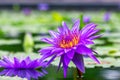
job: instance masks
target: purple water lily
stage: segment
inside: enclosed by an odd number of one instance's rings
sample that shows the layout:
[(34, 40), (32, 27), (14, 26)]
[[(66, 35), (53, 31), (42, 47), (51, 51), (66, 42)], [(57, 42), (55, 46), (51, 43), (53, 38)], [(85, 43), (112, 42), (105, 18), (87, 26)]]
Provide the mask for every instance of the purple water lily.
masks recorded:
[(90, 17), (86, 16), (83, 16), (83, 22), (85, 23), (89, 23), (90, 21)]
[(43, 69), (40, 71), (39, 71), (32, 69), (4, 69), (4, 70), (0, 72), (0, 76), (4, 75), (7, 76), (17, 76), (23, 78), (27, 78), (27, 80), (29, 80), (33, 79), (38, 80), (38, 77), (42, 77), (46, 74), (48, 73)]
[(110, 20), (110, 13), (108, 12), (107, 11), (104, 15), (104, 20), (105, 22), (109, 22)]
[(27, 16), (31, 14), (31, 9), (29, 8), (25, 8), (21, 11)]
[(49, 9), (49, 5), (46, 3), (40, 3), (42, 4), (38, 4), (38, 10), (45, 11)]
[(43, 61), (47, 59), (45, 58), (52, 57), (48, 62), (47, 65), (49, 65), (56, 57), (60, 57), (60, 61), (58, 66), (58, 70), (60, 68), (61, 64), (63, 65), (64, 75), (65, 78), (67, 75), (67, 69), (70, 62), (71, 61), (73, 62), (80, 71), (84, 73), (85, 71), (83, 58), (84, 54), (86, 56), (88, 56), (95, 61), (95, 62), (100, 63), (96, 57), (94, 55), (95, 50), (94, 52), (92, 49), (91, 49), (87, 47), (87, 45), (94, 44), (93, 40), (100, 37), (102, 35), (95, 35), (98, 31), (99, 33), (99, 29), (96, 29), (96, 27), (97, 25), (93, 23), (87, 24), (83, 29), (79, 30), (80, 20), (76, 20), (74, 23), (74, 24), (71, 30), (70, 30), (65, 22), (62, 22), (62, 27), (60, 27), (58, 28), (58, 32), (52, 31), (49, 32), (51, 36), (51, 38), (43, 38), (42, 41), (47, 43), (50, 44), (51, 44), (51, 46), (44, 48), (38, 51), (40, 52), (42, 56), (41, 61)]
[(39, 59), (31, 60), (30, 57), (28, 57), (22, 60), (18, 59), (15, 57), (13, 58), (15, 59), (8, 58), (10, 57), (5, 57), (1, 60), (0, 61), (0, 67), (2, 67), (6, 69), (34, 69), (40, 67), (45, 67), (46, 63), (42, 62), (39, 61)]

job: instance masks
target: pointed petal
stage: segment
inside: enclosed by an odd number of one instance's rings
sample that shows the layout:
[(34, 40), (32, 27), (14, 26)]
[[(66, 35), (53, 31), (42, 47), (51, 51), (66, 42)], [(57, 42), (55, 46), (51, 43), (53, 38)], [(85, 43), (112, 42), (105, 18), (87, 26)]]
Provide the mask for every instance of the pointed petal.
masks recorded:
[(91, 51), (91, 50), (83, 45), (79, 45), (76, 50), (76, 52), (80, 54), (87, 55), (92, 52)]
[(78, 20), (80, 19), (76, 20), (73, 26), (72, 31), (74, 32), (78, 32), (79, 30), (80, 24), (80, 20)]
[(44, 74), (48, 74), (48, 72), (46, 70), (42, 69), (41, 69)]
[(47, 66), (56, 58), (56, 55), (55, 55), (48, 61)]
[(26, 66), (28, 67), (26, 68), (32, 69), (37, 67), (35, 66), (39, 65), (37, 64), (37, 60), (38, 59), (34, 60)]
[(81, 39), (81, 43), (86, 44), (84, 45), (94, 44), (94, 42), (92, 40), (88, 39)]
[(72, 50), (70, 49), (64, 49), (65, 54), (66, 53)]
[(76, 50), (77, 53), (85, 55), (91, 55), (92, 51), (93, 53), (92, 49), (88, 48), (84, 45), (79, 45)]
[(81, 72), (85, 73), (84, 63), (83, 58), (83, 56), (79, 54), (75, 54), (73, 60), (72, 59), (73, 62), (76, 66)]
[(68, 57), (68, 58), (72, 59), (73, 58), (75, 53), (74, 49), (71, 49), (70, 51), (66, 53)]
[(92, 54), (93, 55), (89, 55), (89, 57), (99, 64), (100, 64), (99, 60)]
[(67, 67), (70, 62), (72, 60), (68, 58), (67, 54), (64, 54), (63, 56), (63, 60), (65, 65), (66, 65)]
[(103, 35), (95, 35), (97, 36), (93, 36), (89, 38), (89, 39), (93, 40), (102, 36)]
[(20, 68), (26, 68), (26, 63), (24, 59), (20, 64)]
[[(3, 60), (7, 65), (12, 68), (13, 67), (13, 63), (8, 57), (4, 57)], [(10, 65), (8, 65), (8, 64), (9, 64)]]
[(64, 78), (68, 77), (67, 76), (67, 74), (68, 62), (66, 65), (66, 61), (63, 59), (66, 57), (62, 56), (63, 62), (63, 66)]
[(57, 29), (59, 33), (62, 33), (63, 31), (63, 27), (60, 27)]
[(67, 67), (64, 63), (63, 65), (64, 77), (65, 79), (67, 77), (67, 73), (68, 65)]
[(25, 58), (25, 63), (27, 64), (31, 62), (31, 60), (29, 56)]
[(93, 53), (93, 49), (92, 51), (91, 49), (86, 47), (87, 46), (81, 45), (76, 49), (76, 51), (77, 53), (89, 56), (89, 57), (98, 63), (100, 63), (94, 55)]
[(91, 24), (87, 24), (82, 30), (81, 29), (82, 35), (87, 33), (91, 28), (94, 29), (97, 25), (93, 23), (89, 23)]
[(88, 37), (89, 37), (95, 34), (101, 30), (97, 29), (95, 30), (94, 30), (89, 33), (88, 32)]
[(50, 35), (54, 38), (57, 38), (58, 37), (58, 33), (54, 31), (49, 31)]
[(41, 55), (43, 55), (47, 53), (52, 52), (50, 51), (54, 49), (54, 47), (46, 47), (44, 48), (43, 48), (37, 52), (41, 53)]
[(20, 66), (20, 62), (15, 56), (14, 59), (14, 66), (15, 68), (19, 68)]
[(62, 22), (63, 30), (64, 30), (63, 33), (64, 31), (67, 35), (69, 31), (69, 29), (66, 23), (64, 22)]
[(62, 61), (62, 57), (61, 56), (60, 60), (57, 70), (58, 72), (61, 66)]
[(50, 53), (52, 52), (48, 53), (47, 53), (40, 58), (40, 62), (42, 62), (47, 58), (53, 55), (55, 53)]
[(1, 60), (0, 61), (0, 67), (8, 68), (9, 66), (10, 65), (5, 62)]
[(63, 55), (64, 53), (65, 52), (61, 52), (57, 54), (57, 57)]
[(41, 41), (51, 44), (55, 43), (53, 41), (53, 39), (49, 38), (42, 38)]
[(58, 53), (58, 54), (64, 50), (60, 48), (54, 48), (52, 51), (52, 53)]
[(87, 29), (86, 31), (87, 32), (81, 35), (85, 35), (83, 36), (88, 37), (92, 34), (91, 33), (94, 34), (92, 33), (96, 33), (97, 29), (96, 31), (95, 28), (97, 25), (93, 25), (93, 27)]

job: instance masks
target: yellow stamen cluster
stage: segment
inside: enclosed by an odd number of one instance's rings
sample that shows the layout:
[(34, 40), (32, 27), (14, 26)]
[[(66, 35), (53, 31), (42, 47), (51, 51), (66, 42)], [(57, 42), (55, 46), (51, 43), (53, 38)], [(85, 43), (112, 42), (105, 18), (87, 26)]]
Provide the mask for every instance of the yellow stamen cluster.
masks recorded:
[(65, 48), (69, 48), (73, 47), (78, 44), (79, 41), (79, 37), (77, 36), (73, 36), (71, 40), (66, 40), (63, 38), (60, 42), (60, 47)]

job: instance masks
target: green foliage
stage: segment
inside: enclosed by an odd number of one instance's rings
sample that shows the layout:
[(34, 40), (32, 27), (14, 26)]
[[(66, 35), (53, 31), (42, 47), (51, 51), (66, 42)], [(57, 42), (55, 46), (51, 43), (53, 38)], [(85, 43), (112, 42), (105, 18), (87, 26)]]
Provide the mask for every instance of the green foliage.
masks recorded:
[(62, 22), (63, 20), (63, 18), (61, 14), (57, 12), (53, 12), (52, 14), (53, 18), (56, 22)]
[(84, 26), (85, 25), (83, 21), (83, 14), (80, 14), (80, 28), (81, 30)]
[(20, 6), (18, 4), (14, 4), (13, 6), (13, 10), (18, 11), (20, 10)]

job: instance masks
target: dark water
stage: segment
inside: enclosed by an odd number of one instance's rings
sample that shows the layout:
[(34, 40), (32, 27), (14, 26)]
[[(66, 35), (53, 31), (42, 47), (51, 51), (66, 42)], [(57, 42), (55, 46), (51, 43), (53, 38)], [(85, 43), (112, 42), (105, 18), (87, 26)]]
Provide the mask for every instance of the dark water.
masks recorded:
[(92, 68), (86, 69), (86, 73), (82, 75), (84, 76), (81, 78), (77, 78), (76, 69), (74, 68), (69, 68), (67, 76), (67, 78), (63, 78), (63, 73), (61, 68), (60, 72), (56, 72), (55, 68), (56, 70), (56, 67), (52, 66), (49, 68), (48, 69), (48, 73), (51, 73), (49, 74), (48, 74), (44, 77), (40, 79), (45, 80), (120, 80), (120, 68)]
[[(8, 76), (14, 76), (11, 74), (13, 74), (13, 72), (15, 77), (16, 75), (21, 77), (24, 78), (28, 78), (28, 74), (27, 76), (26, 73), (29, 73), (30, 77), (29, 75), (29, 80), (120, 80), (120, 68), (105, 68), (107, 69), (103, 68), (105, 69), (101, 68), (92, 68), (86, 69), (86, 73), (84, 74), (83, 74), (82, 78), (78, 78), (77, 76), (76, 69), (74, 68), (69, 68), (68, 71), (67, 78), (64, 78), (63, 76), (62, 67), (59, 72), (55, 71), (57, 70), (57, 67), (51, 65), (51, 66), (46, 69), (45, 72), (39, 69), (37, 70), (31, 70), (33, 69), (29, 70), (19, 70), (19, 71), (17, 70), (10, 70), (12, 71), (8, 70), (5, 71), (9, 71), (9, 72), (10, 74), (7, 73)], [(2, 69), (0, 70), (4, 72), (4, 70)], [(15, 73), (15, 72), (17, 71), (17, 73)], [(34, 78), (39, 78), (37, 79)]]

